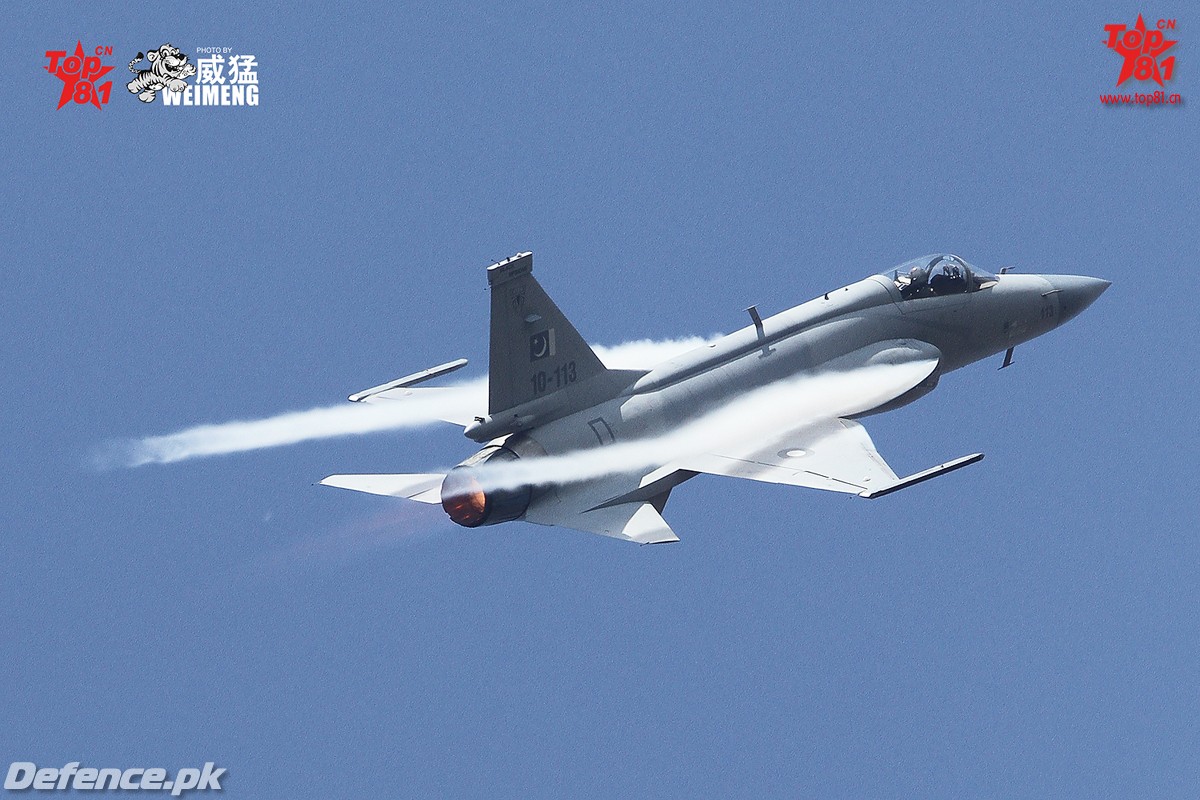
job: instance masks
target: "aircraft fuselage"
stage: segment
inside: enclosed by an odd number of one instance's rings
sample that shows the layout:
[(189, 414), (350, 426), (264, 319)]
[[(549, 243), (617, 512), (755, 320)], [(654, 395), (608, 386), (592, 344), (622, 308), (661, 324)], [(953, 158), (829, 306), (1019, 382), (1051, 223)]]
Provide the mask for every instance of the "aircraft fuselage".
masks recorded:
[(901, 398), (858, 413), (859, 417), (905, 405), (933, 389), (941, 375), (1014, 347), (1058, 327), (1092, 302), (1109, 283), (1097, 279), (1068, 276), (1005, 274), (989, 285), (972, 292), (905, 300), (891, 279), (874, 275), (762, 320), (762, 331), (754, 324), (658, 365), (615, 398), (527, 430), (527, 435), (547, 453), (590, 447), (645, 436), (678, 424), (747, 392), (801, 374), (819, 372), (842, 357), (878, 343), (898, 340), (932, 344), (940, 353), (939, 369), (920, 387)]

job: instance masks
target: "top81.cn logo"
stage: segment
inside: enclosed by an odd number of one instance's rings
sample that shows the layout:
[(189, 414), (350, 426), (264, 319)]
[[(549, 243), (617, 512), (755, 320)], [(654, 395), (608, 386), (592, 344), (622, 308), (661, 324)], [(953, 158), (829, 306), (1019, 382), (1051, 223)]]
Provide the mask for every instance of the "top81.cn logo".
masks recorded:
[(1139, 14), (1134, 27), (1130, 28), (1122, 24), (1108, 24), (1103, 27), (1108, 34), (1106, 46), (1124, 57), (1124, 62), (1117, 81), (1117, 87), (1131, 77), (1141, 81), (1152, 80), (1161, 86), (1172, 78), (1175, 61), (1174, 55), (1159, 61), (1158, 57), (1178, 42), (1166, 39), (1163, 30), (1175, 28), (1175, 19), (1159, 19), (1156, 29), (1147, 30), (1143, 17)]
[(98, 108), (108, 103), (112, 88), (112, 80), (98, 85), (98, 81), (114, 68), (110, 65), (102, 65), (100, 56), (113, 54), (112, 46), (97, 46), (91, 56), (86, 55), (81, 41), (77, 41), (75, 52), (69, 56), (65, 50), (60, 51), (56, 50), (46, 51), (45, 55), (49, 62), (44, 69), (62, 80), (64, 85), (57, 107), (60, 109), (71, 100), (78, 104), (92, 104)]

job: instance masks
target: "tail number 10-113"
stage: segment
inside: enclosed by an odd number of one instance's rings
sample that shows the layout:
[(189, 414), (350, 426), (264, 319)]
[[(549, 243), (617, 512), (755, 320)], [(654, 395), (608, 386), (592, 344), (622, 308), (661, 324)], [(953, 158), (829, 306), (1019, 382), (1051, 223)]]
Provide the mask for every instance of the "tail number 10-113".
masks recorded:
[(531, 375), (531, 382), (534, 393), (539, 394), (560, 389), (567, 385), (575, 382), (577, 378), (576, 364), (573, 360), (550, 371), (540, 371)]

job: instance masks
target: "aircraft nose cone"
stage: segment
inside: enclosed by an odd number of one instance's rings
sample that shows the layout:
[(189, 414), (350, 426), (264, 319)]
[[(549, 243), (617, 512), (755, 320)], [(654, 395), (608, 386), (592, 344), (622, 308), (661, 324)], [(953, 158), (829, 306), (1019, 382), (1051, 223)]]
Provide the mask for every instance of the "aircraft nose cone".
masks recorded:
[(1076, 316), (1089, 306), (1111, 285), (1110, 281), (1091, 277), (1067, 275), (1045, 276), (1059, 295), (1060, 315), (1059, 325)]

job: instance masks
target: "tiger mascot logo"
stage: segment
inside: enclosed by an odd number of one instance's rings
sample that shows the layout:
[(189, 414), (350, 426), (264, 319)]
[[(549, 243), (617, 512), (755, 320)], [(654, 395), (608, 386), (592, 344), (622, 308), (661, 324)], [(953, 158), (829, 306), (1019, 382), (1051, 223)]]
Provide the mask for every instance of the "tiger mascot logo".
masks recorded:
[[(129, 70), (137, 76), (126, 85), (130, 93), (137, 94), (141, 101), (147, 103), (154, 102), (159, 90), (169, 90), (173, 92), (181, 92), (187, 87), (184, 79), (196, 73), (196, 65), (187, 61), (188, 57), (177, 48), (169, 44), (164, 44), (157, 49), (144, 54), (140, 52), (129, 63)], [(145, 57), (153, 64), (149, 70), (137, 70), (134, 65), (140, 62)]]

